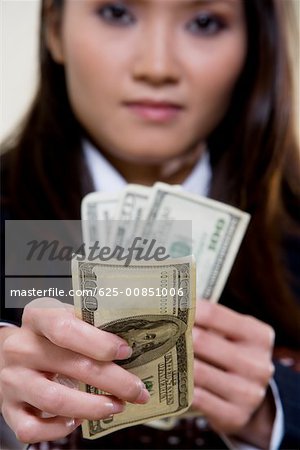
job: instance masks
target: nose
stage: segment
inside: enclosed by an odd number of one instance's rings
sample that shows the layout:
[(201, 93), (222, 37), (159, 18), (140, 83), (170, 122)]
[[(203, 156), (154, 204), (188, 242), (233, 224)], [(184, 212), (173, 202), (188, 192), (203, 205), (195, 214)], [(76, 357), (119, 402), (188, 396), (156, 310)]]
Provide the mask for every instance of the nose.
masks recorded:
[(172, 38), (173, 32), (161, 23), (156, 26), (149, 26), (146, 31), (144, 28), (141, 33), (133, 67), (133, 76), (135, 80), (140, 81), (157, 86), (168, 84), (177, 84), (180, 78), (180, 74), (179, 65), (176, 56), (176, 44)]

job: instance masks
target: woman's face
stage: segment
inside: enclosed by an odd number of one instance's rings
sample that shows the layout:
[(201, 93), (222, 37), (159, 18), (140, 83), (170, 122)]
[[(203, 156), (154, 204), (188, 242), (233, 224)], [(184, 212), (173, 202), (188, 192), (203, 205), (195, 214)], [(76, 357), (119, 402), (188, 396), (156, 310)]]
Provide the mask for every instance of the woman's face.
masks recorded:
[(159, 163), (196, 149), (220, 121), (228, 107), (233, 89), (244, 64), (246, 49), (246, 27), (242, 0), (66, 0), (60, 33), (50, 32), (49, 46), (56, 61), (64, 64), (70, 101), (77, 117), (93, 139), (105, 152), (124, 161), (140, 163)]

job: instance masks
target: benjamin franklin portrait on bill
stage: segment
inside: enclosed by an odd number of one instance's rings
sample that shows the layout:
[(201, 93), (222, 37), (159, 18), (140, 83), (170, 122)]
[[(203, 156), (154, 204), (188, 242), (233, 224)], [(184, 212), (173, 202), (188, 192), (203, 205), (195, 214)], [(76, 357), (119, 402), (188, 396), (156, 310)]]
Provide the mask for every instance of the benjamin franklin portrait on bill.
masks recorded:
[(117, 363), (127, 369), (143, 365), (153, 360), (158, 358), (166, 353), (173, 347), (180, 336), (186, 331), (187, 325), (180, 319), (171, 315), (164, 316), (158, 315), (143, 315), (141, 316), (124, 318), (110, 322), (102, 327), (101, 329), (118, 335), (128, 342), (133, 351), (132, 356), (126, 360), (118, 361)]

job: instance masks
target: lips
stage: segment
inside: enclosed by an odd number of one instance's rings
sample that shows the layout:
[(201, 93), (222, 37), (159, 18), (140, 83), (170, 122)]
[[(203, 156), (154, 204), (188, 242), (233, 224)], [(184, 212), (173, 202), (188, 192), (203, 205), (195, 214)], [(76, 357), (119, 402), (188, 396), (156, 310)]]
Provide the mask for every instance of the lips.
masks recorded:
[(152, 121), (159, 122), (163, 122), (172, 120), (176, 118), (183, 109), (181, 105), (168, 101), (143, 99), (141, 100), (126, 102), (125, 104), (129, 109), (133, 113), (140, 118)]

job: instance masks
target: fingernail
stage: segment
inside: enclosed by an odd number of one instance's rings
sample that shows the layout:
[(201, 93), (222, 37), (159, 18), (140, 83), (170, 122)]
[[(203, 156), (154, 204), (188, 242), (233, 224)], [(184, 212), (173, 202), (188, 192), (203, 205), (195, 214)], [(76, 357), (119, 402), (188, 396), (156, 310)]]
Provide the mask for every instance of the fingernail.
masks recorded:
[(67, 419), (66, 424), (67, 427), (71, 429), (75, 429), (76, 428), (83, 423), (83, 420), (81, 419)]
[(105, 405), (109, 410), (109, 415), (115, 414), (118, 413), (123, 412), (125, 408), (125, 403), (121, 401), (117, 400), (112, 400), (114, 401), (109, 401), (105, 403)]
[(259, 396), (262, 398), (264, 398), (266, 394), (266, 389), (262, 388), (260, 389), (259, 390)]
[(121, 344), (117, 350), (116, 359), (121, 360), (121, 359), (125, 359), (129, 358), (132, 354), (132, 348), (129, 346), (125, 344)]
[(284, 358), (279, 359), (279, 362), (283, 365), (287, 367), (291, 367), (294, 366), (295, 362), (296, 361), (292, 358), (288, 357), (284, 357)]
[(40, 414), (40, 417), (44, 419), (53, 418), (58, 416), (55, 414), (48, 413), (44, 411), (43, 410)]
[(68, 419), (66, 422), (66, 426), (69, 428), (75, 428), (76, 423), (75, 419)]
[(150, 395), (143, 382), (141, 381), (139, 381), (138, 384), (140, 385), (141, 389), (141, 391), (139, 395), (136, 400), (136, 404), (137, 403), (143, 404), (148, 402), (150, 398)]
[(60, 384), (68, 387), (74, 389), (79, 389), (79, 383), (77, 380), (70, 378), (64, 376), (59, 374), (55, 374), (52, 380)]

